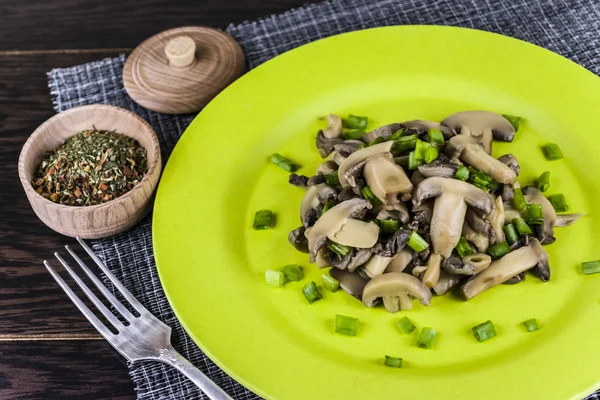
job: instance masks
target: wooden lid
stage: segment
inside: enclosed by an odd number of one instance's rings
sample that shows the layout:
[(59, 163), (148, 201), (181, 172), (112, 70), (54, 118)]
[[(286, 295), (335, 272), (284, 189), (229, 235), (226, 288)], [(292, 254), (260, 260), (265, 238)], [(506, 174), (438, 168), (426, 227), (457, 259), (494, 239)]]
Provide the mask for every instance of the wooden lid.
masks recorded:
[(158, 33), (141, 43), (130, 55), (125, 64), (123, 74), (124, 87), (131, 98), (142, 106), (151, 110), (164, 113), (179, 114), (197, 112), (222, 90), (245, 72), (244, 54), (238, 43), (230, 36), (220, 30), (204, 27), (182, 27)]

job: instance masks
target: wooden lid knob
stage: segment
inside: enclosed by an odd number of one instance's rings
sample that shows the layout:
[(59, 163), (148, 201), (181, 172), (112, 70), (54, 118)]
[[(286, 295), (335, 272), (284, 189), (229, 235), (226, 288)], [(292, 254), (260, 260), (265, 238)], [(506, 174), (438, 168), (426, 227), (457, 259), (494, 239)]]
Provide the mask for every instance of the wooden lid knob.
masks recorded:
[(129, 96), (140, 105), (154, 111), (173, 114), (181, 114), (197, 112), (222, 90), (245, 72), (245, 60), (240, 46), (232, 37), (219, 30), (206, 27), (183, 27), (162, 32), (144, 41), (129, 56), (123, 69), (123, 84)]

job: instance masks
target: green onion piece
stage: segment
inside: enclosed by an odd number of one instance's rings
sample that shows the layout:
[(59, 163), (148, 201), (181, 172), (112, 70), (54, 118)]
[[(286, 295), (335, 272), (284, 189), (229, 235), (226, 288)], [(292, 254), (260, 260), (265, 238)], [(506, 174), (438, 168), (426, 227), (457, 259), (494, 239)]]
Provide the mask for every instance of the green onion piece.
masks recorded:
[(321, 215), (322, 216), (333, 206), (333, 202), (331, 200), (327, 200), (324, 205), (322, 210)]
[(494, 259), (498, 259), (511, 252), (511, 248), (510, 247), (506, 241), (496, 244), (488, 249), (488, 252)]
[(469, 177), (470, 173), (468, 168), (463, 165), (460, 165), (457, 170), (454, 176), (454, 178), (462, 181), (466, 181)]
[(277, 153), (276, 153), (271, 156), (271, 161), (272, 163), (289, 172), (293, 172), (297, 171), (300, 167), (300, 165), (296, 164), (287, 158)]
[(438, 156), (438, 151), (436, 147), (430, 147), (425, 150), (425, 154), (424, 159), (425, 163), (428, 164), (434, 161)]
[(384, 233), (392, 233), (397, 231), (399, 226), (399, 224), (397, 220), (380, 220), (379, 225), (381, 229)]
[(355, 115), (350, 114), (347, 119), (343, 119), (342, 121), (343, 125), (344, 128), (351, 129), (355, 129), (365, 131), (367, 126), (368, 121), (368, 117), (355, 116)]
[(426, 349), (431, 349), (435, 340), (437, 333), (433, 328), (428, 327), (424, 327), (421, 331), (418, 338), (416, 343), (418, 347)]
[(541, 148), (544, 155), (547, 160), (555, 160), (562, 159), (563, 157), (562, 151), (560, 149), (556, 144), (552, 143), (548, 143), (548, 144), (542, 146)]
[(271, 228), (275, 226), (276, 222), (276, 215), (270, 210), (258, 210), (255, 214), (253, 225), (253, 230), (263, 230)]
[(541, 192), (545, 192), (549, 189), (550, 185), (550, 181), (549, 180), (550, 176), (550, 172), (546, 171), (541, 175), (540, 176), (537, 181), (537, 187)]
[(470, 245), (464, 236), (462, 236), (459, 241), (456, 247), (456, 249), (460, 257), (462, 258), (469, 255), (474, 254), (474, 253)]
[(539, 328), (537, 320), (534, 318), (522, 322), (528, 332), (532, 332), (538, 330)]
[(469, 167), (470, 175), (471, 180), (478, 181), (482, 184), (484, 184), (489, 185), (493, 180), (493, 178), (485, 173), (475, 168), (471, 167)]
[(364, 136), (365, 132), (364, 130), (347, 130), (342, 133), (342, 138), (345, 140), (359, 140)]
[(299, 281), (303, 279), (304, 278), (304, 274), (301, 266), (297, 264), (290, 264), (281, 268), (281, 271), (284, 275), (287, 281)]
[(339, 288), (339, 281), (327, 274), (322, 274), (322, 278), (323, 286), (327, 289), (332, 292), (336, 292)]
[(274, 287), (283, 287), (285, 283), (285, 276), (283, 272), (274, 270), (267, 270), (265, 274), (265, 279), (267, 284)]
[(533, 233), (532, 229), (529, 226), (522, 218), (514, 218), (512, 222), (515, 226), (517, 231), (521, 236), (525, 235), (529, 235)]
[(428, 134), (430, 141), (430, 143), (433, 143), (442, 147), (445, 143), (444, 137), (442, 132), (441, 131), (436, 129), (431, 128), (428, 130)]
[(425, 249), (429, 247), (429, 243), (419, 235), (416, 231), (412, 231), (412, 232), (407, 243), (408, 246), (412, 249), (417, 252), (421, 252), (425, 250)]
[(600, 259), (595, 261), (584, 262), (581, 264), (582, 268), (582, 272), (587, 275), (593, 274), (600, 273)]
[(525, 212), (525, 219), (528, 224), (543, 224), (544, 220), (544, 217), (541, 204), (527, 204)]
[(342, 245), (328, 240), (327, 245), (328, 248), (339, 256), (345, 256), (351, 249), (352, 248), (344, 245)]
[(488, 190), (488, 184), (485, 182), (483, 182), (478, 179), (472, 179), (470, 182), (475, 186), (480, 189), (485, 191)]
[(494, 192), (495, 192), (501, 188), (503, 184), (502, 184), (499, 182), (494, 180), (488, 185), (488, 189)]
[(356, 318), (346, 316), (337, 314), (335, 318), (334, 326), (335, 332), (345, 335), (350, 336), (357, 336), (358, 331), (359, 327), (359, 320)]
[(526, 201), (524, 197), (524, 195), (521, 188), (515, 188), (514, 191), (513, 203), (515, 207), (519, 212), (523, 212), (525, 209), (526, 205)]
[(393, 357), (386, 355), (385, 354), (385, 359), (384, 364), (387, 366), (395, 368), (401, 368), (403, 359), (401, 358)]
[(365, 186), (362, 190), (363, 197), (370, 202), (375, 206), (380, 205), (381, 201), (375, 196), (369, 186)]
[(522, 117), (507, 115), (503, 114), (503, 117), (509, 121), (516, 131), (518, 131)]
[(397, 323), (398, 328), (405, 334), (407, 334), (413, 332), (416, 328), (415, 326), (409, 318), (405, 316), (405, 317), (401, 318)]
[[(399, 155), (407, 151), (414, 149), (416, 145), (418, 138), (418, 134), (412, 135), (399, 137), (398, 139), (393, 139), (394, 141), (391, 152), (395, 155)], [(392, 140), (392, 138), (395, 134), (387, 140)]]
[(432, 147), (430, 143), (417, 139), (415, 149), (415, 159), (423, 161), (425, 158), (425, 153), (428, 148)]
[(386, 140), (382, 137), (378, 137), (372, 140), (372, 141), (368, 143), (368, 146), (372, 146), (383, 142)]
[(473, 333), (475, 337), (479, 342), (483, 342), (497, 336), (494, 324), (489, 320), (476, 326), (472, 328)]
[(515, 243), (519, 240), (519, 235), (515, 226), (511, 223), (504, 225), (503, 229), (505, 233), (508, 244), (511, 245)]
[(409, 170), (413, 170), (417, 168), (419, 165), (423, 164), (423, 160), (421, 160), (417, 159), (414, 151), (412, 152), (410, 152), (409, 156), (408, 167), (409, 165)]
[(339, 185), (339, 174), (337, 170), (325, 175), (324, 176), (325, 180), (327, 184), (328, 185), (334, 187), (338, 185)]
[(303, 294), (310, 304), (311, 304), (323, 298), (323, 297), (314, 281), (311, 281), (311, 282), (305, 285), (302, 289)]
[[(404, 134), (405, 128), (401, 127), (403, 128), (401, 128), (389, 137), (388, 138), (387, 140), (397, 140), (401, 138), (402, 138), (403, 134)], [(418, 135), (410, 135), (415, 137)]]
[(569, 209), (565, 196), (561, 193), (557, 193), (559, 194), (555, 194), (548, 196), (548, 199), (552, 205), (556, 212), (567, 212)]

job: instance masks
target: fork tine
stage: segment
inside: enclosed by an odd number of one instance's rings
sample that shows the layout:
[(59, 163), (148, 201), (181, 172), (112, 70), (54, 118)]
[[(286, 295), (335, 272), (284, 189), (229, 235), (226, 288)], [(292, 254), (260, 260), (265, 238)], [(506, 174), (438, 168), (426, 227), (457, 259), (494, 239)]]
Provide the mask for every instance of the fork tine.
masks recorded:
[(82, 247), (94, 261), (103, 272), (109, 279), (112, 283), (121, 293), (125, 298), (140, 314), (144, 314), (153, 317), (147, 309), (137, 301), (137, 300), (121, 283), (110, 271), (106, 266), (81, 238), (77, 237), (76, 239)]
[(108, 329), (91, 311), (79, 298), (71, 289), (68, 285), (53, 268), (47, 260), (44, 260), (44, 264), (48, 271), (71, 300), (103, 337), (110, 341), (114, 335)]
[(89, 278), (101, 292), (109, 301), (128, 321), (131, 321), (136, 317), (118, 300), (98, 278), (77, 255), (68, 245), (65, 248)]
[(80, 278), (64, 259), (57, 253), (54, 253), (54, 255), (59, 261), (65, 269), (87, 296), (103, 315), (116, 329), (120, 331), (124, 326), (106, 307), (98, 298)]

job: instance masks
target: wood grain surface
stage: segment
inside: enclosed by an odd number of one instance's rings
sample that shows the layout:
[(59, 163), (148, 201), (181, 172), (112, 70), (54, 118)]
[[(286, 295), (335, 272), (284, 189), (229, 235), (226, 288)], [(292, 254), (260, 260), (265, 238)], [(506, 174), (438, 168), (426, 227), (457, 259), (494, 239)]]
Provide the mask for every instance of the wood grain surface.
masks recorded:
[(28, 136), (44, 121), (54, 115), (48, 91), (46, 73), (56, 67), (67, 67), (129, 52), (144, 39), (163, 30), (186, 25), (204, 25), (223, 28), (228, 25), (284, 11), (304, 4), (302, 0), (190, 0), (178, 1), (156, 0), (141, 0), (131, 3), (115, 0), (1, 0), (0, 5), (0, 400), (33, 399), (134, 399), (135, 395), (124, 361), (97, 333), (73, 305), (44, 269), (41, 261), (66, 244), (73, 244), (73, 240), (55, 233), (38, 220), (31, 208), (19, 181), (17, 167), (19, 153)]

